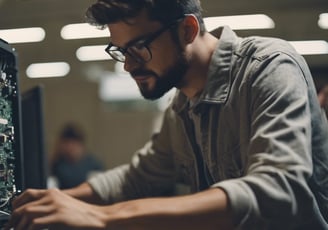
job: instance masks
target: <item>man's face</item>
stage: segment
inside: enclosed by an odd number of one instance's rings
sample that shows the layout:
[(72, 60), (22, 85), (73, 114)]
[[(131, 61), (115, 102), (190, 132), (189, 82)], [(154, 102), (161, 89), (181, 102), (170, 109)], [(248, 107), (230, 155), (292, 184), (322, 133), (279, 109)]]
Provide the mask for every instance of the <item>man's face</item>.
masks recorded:
[(320, 92), (318, 96), (320, 103), (322, 107), (327, 107), (328, 105), (328, 85), (325, 85)]
[[(125, 54), (126, 59), (124, 65), (125, 70), (128, 71), (136, 82), (142, 95), (147, 99), (158, 99), (171, 89), (174, 87), (180, 88), (184, 86), (184, 77), (189, 67), (188, 61), (182, 47), (173, 38), (169, 29), (162, 33), (148, 45), (150, 51), (152, 56), (151, 60), (145, 63), (140, 63), (128, 54)], [(163, 27), (159, 22), (149, 21), (145, 13), (142, 13), (134, 19), (131, 23), (121, 22), (109, 24), (109, 29), (111, 33), (111, 42), (116, 46), (123, 48), (132, 41), (138, 41), (138, 39), (147, 39), (147, 36), (150, 36)]]
[(84, 152), (84, 146), (82, 142), (81, 141), (69, 138), (64, 138), (60, 140), (59, 145), (59, 151), (62, 156), (63, 157), (68, 160), (73, 162), (78, 160), (83, 156)]
[[(141, 67), (141, 68), (134, 70), (136, 71), (131, 72), (131, 76), (135, 79), (137, 83), (141, 93), (145, 99), (149, 99), (153, 100), (161, 97), (167, 92), (174, 87), (180, 88), (183, 84), (183, 78), (188, 68), (188, 64), (185, 56), (182, 54), (178, 56), (176, 61), (172, 65), (167, 67), (164, 72), (159, 74), (146, 68)], [(148, 76), (143, 79), (138, 79), (138, 76)]]

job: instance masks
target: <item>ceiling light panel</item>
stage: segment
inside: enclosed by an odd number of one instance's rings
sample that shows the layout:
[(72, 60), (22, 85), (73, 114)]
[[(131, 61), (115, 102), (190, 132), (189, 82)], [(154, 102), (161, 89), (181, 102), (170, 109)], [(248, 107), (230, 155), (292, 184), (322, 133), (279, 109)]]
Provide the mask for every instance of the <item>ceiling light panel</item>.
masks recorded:
[(323, 29), (328, 29), (328, 13), (323, 13), (319, 15), (318, 26)]
[(36, 63), (29, 65), (26, 71), (27, 76), (31, 78), (41, 78), (58, 77), (62, 77), (66, 76), (69, 72), (70, 70), (70, 66), (68, 63), (64, 62), (50, 62), (48, 63)]
[(328, 44), (326, 41), (322, 40), (310, 40), (308, 41), (291, 41), (289, 42), (297, 51), (298, 52), (303, 55), (317, 55), (328, 54)]
[(69, 24), (65, 26), (61, 29), (61, 37), (66, 40), (73, 39), (81, 39), (92, 38), (109, 37), (110, 35), (109, 30), (105, 29), (104, 30), (98, 29), (98, 28), (87, 23), (77, 23), (75, 24)]
[(92, 46), (84, 46), (77, 49), (76, 53), (76, 57), (81, 61), (90, 61), (105, 60), (109, 60), (113, 59), (105, 52), (106, 45), (96, 45)]
[(252, 15), (246, 15), (226, 16), (210, 17), (204, 18), (204, 20), (206, 27), (208, 31), (211, 31), (215, 29), (220, 26), (228, 25), (231, 29), (236, 30), (260, 29), (271, 29), (275, 27), (275, 24), (273, 20), (268, 16), (264, 14), (254, 14)]
[(30, 28), (24, 28), (8, 29), (0, 30), (0, 38), (6, 41), (10, 44), (17, 43), (25, 43), (36, 42), (40, 42), (44, 40), (46, 34), (44, 29), (40, 27), (32, 27)]

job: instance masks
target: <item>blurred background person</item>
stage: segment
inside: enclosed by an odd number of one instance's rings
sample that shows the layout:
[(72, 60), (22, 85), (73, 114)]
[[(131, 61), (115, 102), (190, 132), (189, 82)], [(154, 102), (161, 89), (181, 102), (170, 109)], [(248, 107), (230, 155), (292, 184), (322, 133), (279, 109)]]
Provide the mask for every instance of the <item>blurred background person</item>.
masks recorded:
[(62, 129), (59, 135), (55, 148), (55, 150), (52, 156), (50, 164), (50, 168), (52, 176), (54, 177), (58, 184), (57, 187), (64, 189), (70, 188), (79, 185), (92, 175), (92, 174), (103, 170), (103, 166), (100, 162), (96, 157), (86, 150), (85, 141), (85, 135), (82, 129), (78, 124), (72, 123), (67, 123)]

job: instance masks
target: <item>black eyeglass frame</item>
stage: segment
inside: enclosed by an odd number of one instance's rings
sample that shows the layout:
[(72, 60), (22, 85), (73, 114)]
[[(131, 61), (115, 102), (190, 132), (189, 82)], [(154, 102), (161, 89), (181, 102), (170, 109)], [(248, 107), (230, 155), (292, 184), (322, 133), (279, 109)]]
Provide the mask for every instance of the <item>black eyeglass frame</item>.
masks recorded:
[[(149, 47), (149, 45), (163, 33), (167, 30), (170, 29), (178, 23), (182, 21), (185, 17), (181, 17), (171, 23), (165, 25), (161, 28), (150, 35), (148, 37), (130, 41), (126, 46), (127, 47), (119, 47), (114, 45), (110, 42), (106, 48), (105, 49), (106, 53), (107, 53), (115, 60), (121, 62), (125, 62), (126, 59), (125, 56), (127, 54), (131, 57), (135, 59), (138, 63), (145, 63), (149, 62), (152, 58), (152, 53)], [(149, 54), (149, 58), (147, 59), (142, 59), (133, 54), (128, 50), (132, 48), (130, 47), (137, 47), (135, 48), (141, 47), (146, 49)], [(114, 55), (114, 52), (120, 52), (122, 58), (118, 58), (118, 56)]]

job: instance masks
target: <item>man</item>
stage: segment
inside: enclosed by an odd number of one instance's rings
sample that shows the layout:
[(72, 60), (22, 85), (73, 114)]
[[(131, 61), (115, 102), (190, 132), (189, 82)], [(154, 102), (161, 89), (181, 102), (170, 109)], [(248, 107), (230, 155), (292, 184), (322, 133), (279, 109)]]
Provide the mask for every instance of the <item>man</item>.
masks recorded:
[(100, 172), (103, 168), (102, 165), (95, 156), (91, 153), (87, 151), (86, 146), (86, 138), (84, 133), (81, 127), (78, 124), (70, 122), (65, 124), (59, 134), (52, 157), (50, 164), (50, 171), (52, 175), (58, 182), (58, 187), (62, 189), (66, 189), (74, 187), (81, 184), (83, 182), (93, 174)]
[(317, 89), (317, 94), (318, 98), (322, 113), (327, 117), (328, 107), (328, 84), (325, 84), (318, 88)]
[[(115, 60), (124, 62), (124, 67), (136, 81), (143, 96), (148, 99), (159, 98), (174, 86), (179, 90), (171, 105), (165, 113), (161, 130), (135, 155), (130, 164), (116, 168), (96, 177), (76, 188), (62, 192), (57, 190), (28, 190), (13, 202), (14, 212), (9, 225), (19, 229), (166, 229), (327, 229), (327, 159), (328, 155), (327, 128), (323, 122), (310, 72), (304, 60), (284, 41), (259, 37), (239, 38), (227, 26), (214, 32), (215, 36), (205, 31), (198, 0), (99, 0), (87, 11), (94, 24), (108, 26), (111, 36), (111, 41), (106, 50)], [(163, 197), (179, 180), (191, 186), (192, 194), (173, 197)], [(95, 204), (107, 204), (102, 207)]]

